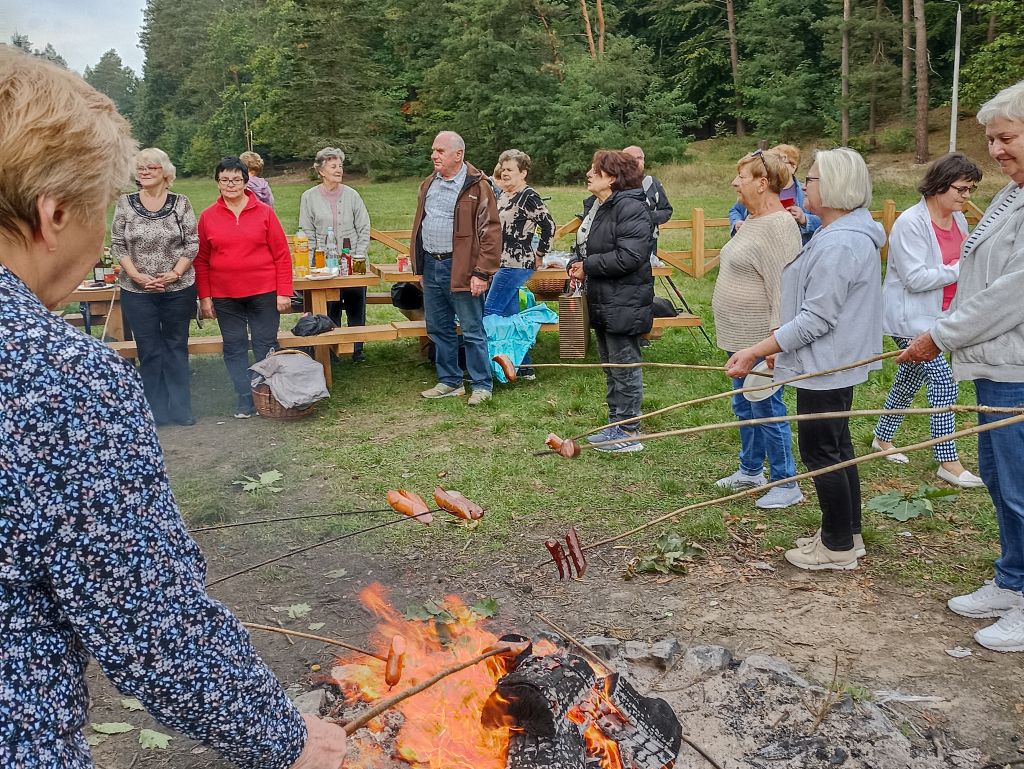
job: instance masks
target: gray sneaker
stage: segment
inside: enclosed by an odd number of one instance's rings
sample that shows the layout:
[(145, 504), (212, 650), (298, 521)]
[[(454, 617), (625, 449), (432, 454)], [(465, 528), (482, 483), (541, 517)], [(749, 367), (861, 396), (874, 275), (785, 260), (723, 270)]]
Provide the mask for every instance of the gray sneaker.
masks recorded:
[(433, 387), (420, 393), (423, 398), (432, 399), (448, 397), (456, 397), (465, 395), (465, 389), (463, 385), (455, 386), (450, 386), (443, 383), (438, 383)]
[(586, 437), (587, 443), (593, 444), (615, 439), (608, 434), (616, 428), (606, 428), (596, 433)]
[(749, 475), (745, 473), (740, 469), (730, 475), (715, 482), (716, 487), (736, 490), (765, 485), (767, 481), (763, 471), (755, 475)]
[(485, 389), (474, 389), (471, 394), (468, 400), (468, 406), (476, 406), (481, 404), (488, 400), (490, 400), (492, 396), (492, 391)]
[(804, 497), (798, 485), (794, 483), (791, 485), (783, 485), (774, 487), (770, 489), (762, 496), (757, 499), (755, 505), (761, 509), (775, 509), (786, 508), (804, 501)]
[(642, 443), (636, 439), (638, 434), (628, 432), (619, 427), (609, 428), (607, 440), (618, 441), (610, 445), (598, 446), (593, 447), (598, 451), (606, 453), (632, 453), (641, 451), (645, 448)]
[[(858, 558), (866, 557), (866, 550), (862, 534), (854, 532), (853, 536), (855, 556)], [(821, 538), (821, 529), (819, 528), (812, 537), (797, 538), (795, 541), (796, 547), (801, 548), (812, 542)]]

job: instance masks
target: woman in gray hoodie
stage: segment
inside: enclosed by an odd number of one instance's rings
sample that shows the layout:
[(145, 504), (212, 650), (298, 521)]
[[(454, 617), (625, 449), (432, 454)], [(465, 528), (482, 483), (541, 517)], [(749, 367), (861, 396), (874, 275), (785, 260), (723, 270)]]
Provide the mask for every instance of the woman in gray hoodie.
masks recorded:
[[(806, 373), (830, 369), (882, 353), (881, 269), (878, 249), (885, 243), (885, 231), (870, 215), (871, 183), (864, 159), (853, 150), (842, 148), (818, 152), (804, 184), (809, 211), (820, 217), (822, 225), (794, 261), (783, 268), (781, 288), (780, 327), (762, 341), (731, 356), (726, 369), (731, 377), (743, 377), (760, 357), (774, 356), (776, 379), (787, 379)], [(814, 482), (822, 512), (822, 526), (814, 536), (796, 540), (797, 547), (784, 553), (787, 561), (802, 569), (855, 569), (864, 550), (861, 534), (861, 506), (859, 477), (855, 466), (816, 477)], [(847, 418), (802, 421), (797, 431), (801, 459), (809, 470), (824, 468), (855, 457)], [(881, 368), (881, 362), (797, 382), (797, 414), (850, 410), (854, 386), (867, 380), (870, 370)]]

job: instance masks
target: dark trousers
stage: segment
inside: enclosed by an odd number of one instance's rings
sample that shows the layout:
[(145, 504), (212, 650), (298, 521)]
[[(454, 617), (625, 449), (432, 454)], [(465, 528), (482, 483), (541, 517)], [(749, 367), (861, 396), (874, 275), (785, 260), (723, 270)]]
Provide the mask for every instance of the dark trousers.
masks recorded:
[[(822, 513), (822, 543), (831, 550), (842, 551), (853, 549), (853, 533), (861, 533), (861, 496), (859, 478), (856, 465), (845, 469), (817, 476), (813, 479)], [(801, 458), (808, 470), (820, 469), (854, 458), (854, 452), (847, 418), (800, 421), (798, 429), (798, 445)], [(853, 402), (853, 387), (824, 390), (810, 390), (797, 387), (797, 414), (803, 414), (850, 410)]]
[[(354, 288), (345, 288), (340, 291), (341, 297), (339, 302), (328, 302), (327, 307), (328, 316), (337, 326), (341, 326), (342, 309), (346, 313), (347, 323), (349, 327), (366, 325), (366, 300), (367, 290), (364, 286)], [(363, 346), (363, 342), (356, 342), (354, 346), (354, 353), (361, 353)]]
[(160, 293), (121, 291), (121, 306), (123, 315), (134, 331), (144, 392), (157, 424), (191, 422), (190, 376), (188, 356), (189, 325), (196, 312), (196, 288), (192, 286), (185, 289)]
[(238, 397), (240, 407), (252, 408), (251, 379), (248, 367), (249, 331), (255, 361), (262, 361), (276, 346), (280, 315), (277, 309), (275, 291), (263, 294), (240, 298), (214, 298), (213, 302), (223, 339), (223, 356), (228, 373)]
[[(642, 369), (638, 368), (613, 368), (604, 370), (606, 381), (606, 398), (609, 414), (609, 423), (635, 418), (640, 415), (643, 395)], [(637, 363), (641, 361), (640, 336), (607, 333), (603, 329), (595, 328), (600, 360), (604, 363)], [(623, 429), (634, 431), (639, 429), (639, 422), (623, 425)]]

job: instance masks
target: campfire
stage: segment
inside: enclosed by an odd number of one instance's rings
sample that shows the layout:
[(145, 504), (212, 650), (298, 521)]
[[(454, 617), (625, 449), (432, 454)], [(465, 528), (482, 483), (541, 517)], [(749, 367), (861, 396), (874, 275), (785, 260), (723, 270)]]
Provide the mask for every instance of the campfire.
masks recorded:
[(479, 656), (502, 642), (524, 642), (513, 647), (521, 653), (496, 655), (440, 680), (428, 689), (405, 700), (351, 736), (352, 752), (345, 766), (363, 769), (384, 769), (398, 760), (417, 769), (524, 769), (543, 766), (553, 769), (660, 769), (673, 766), (681, 744), (681, 725), (665, 700), (644, 697), (623, 677), (545, 639), (531, 641), (521, 636), (497, 636), (482, 628), (477, 616), (456, 597), (447, 597), (446, 606), (455, 622), (423, 622), (407, 620), (388, 603), (383, 588), (376, 584), (361, 592), (362, 603), (381, 620), (370, 640), (381, 659), (356, 655), (338, 660), (325, 681), (341, 692), (327, 716), (347, 722), (378, 701), (421, 683), (439, 672)]

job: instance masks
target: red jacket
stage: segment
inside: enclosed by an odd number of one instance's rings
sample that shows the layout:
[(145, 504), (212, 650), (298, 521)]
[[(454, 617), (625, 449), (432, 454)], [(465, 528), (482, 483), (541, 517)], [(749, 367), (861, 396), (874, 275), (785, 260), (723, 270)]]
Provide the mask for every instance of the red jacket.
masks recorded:
[(292, 293), (292, 263), (287, 238), (273, 209), (259, 201), (251, 192), (245, 191), (248, 203), (237, 218), (220, 197), (200, 215), (198, 223), (199, 250), (194, 262), (198, 298), (240, 298), (273, 292), (278, 296), (290, 297)]

